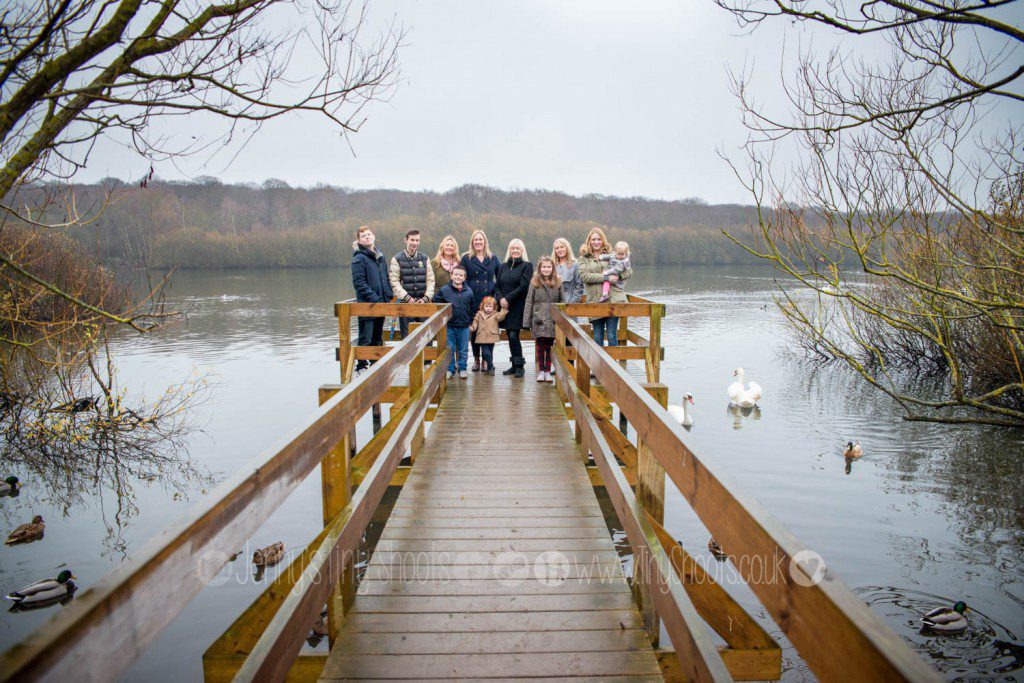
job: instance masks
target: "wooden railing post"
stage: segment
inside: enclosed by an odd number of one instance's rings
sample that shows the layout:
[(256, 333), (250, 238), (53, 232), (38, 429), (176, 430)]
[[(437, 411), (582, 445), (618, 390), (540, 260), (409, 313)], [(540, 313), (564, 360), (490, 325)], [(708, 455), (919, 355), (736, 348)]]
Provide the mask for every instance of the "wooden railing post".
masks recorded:
[[(641, 509), (659, 524), (664, 523), (665, 472), (650, 448), (638, 434), (637, 439), (637, 476), (636, 497)], [(654, 645), (658, 644), (660, 632), (660, 622), (653, 599), (647, 592), (648, 581), (639, 581), (635, 583), (640, 586), (640, 604), (642, 617), (649, 637)], [(668, 389), (665, 385), (648, 385), (644, 387), (663, 408), (667, 405)], [(647, 564), (638, 562), (634, 566), (636, 571), (643, 571), (647, 569)]]
[[(590, 397), (590, 368), (578, 353), (575, 362), (575, 378), (576, 384), (584, 396)], [(574, 434), (576, 443), (582, 445), (583, 437), (582, 431), (579, 422), (579, 416), (576, 417)], [(582, 457), (585, 463), (589, 461), (587, 449), (581, 448)]]
[(665, 310), (665, 304), (652, 304), (650, 306), (650, 326), (648, 338), (648, 344), (645, 361), (648, 383), (655, 383), (660, 382), (661, 346), (661, 325)]
[[(439, 358), (444, 353), (447, 347), (447, 326), (440, 328), (435, 338), (437, 345)], [(443, 376), (440, 381), (437, 391), (433, 399), (435, 403), (439, 404), (443, 398), (446, 390), (447, 383), (446, 374), (447, 368), (441, 368)]]
[[(410, 396), (414, 396), (422, 388), (424, 381), (424, 352), (422, 351), (409, 363), (409, 388)], [(414, 433), (410, 441), (410, 459), (413, 463), (425, 439), (424, 424), (421, 420), (415, 428)], [(444, 371), (443, 367), (440, 371)]]
[[(338, 319), (339, 337), (339, 360), (341, 367), (340, 373), (342, 385), (350, 382), (353, 374), (355, 361), (354, 348), (351, 342), (351, 316), (349, 303), (335, 303), (335, 313)], [(349, 457), (354, 457), (357, 451), (356, 430), (354, 426), (349, 433), (347, 440), (349, 452)]]
[[(351, 496), (351, 481), (348, 452), (348, 434), (336, 446), (332, 448), (321, 462), (323, 518), (325, 528), (341, 512), (349, 501)], [(333, 589), (327, 603), (328, 607), (328, 629), (329, 643), (333, 643), (346, 613), (354, 599), (354, 563), (351, 558), (345, 558), (345, 566), (338, 586)], [(341, 389), (341, 385), (324, 385), (319, 388), (318, 395), (319, 405), (322, 405)]]

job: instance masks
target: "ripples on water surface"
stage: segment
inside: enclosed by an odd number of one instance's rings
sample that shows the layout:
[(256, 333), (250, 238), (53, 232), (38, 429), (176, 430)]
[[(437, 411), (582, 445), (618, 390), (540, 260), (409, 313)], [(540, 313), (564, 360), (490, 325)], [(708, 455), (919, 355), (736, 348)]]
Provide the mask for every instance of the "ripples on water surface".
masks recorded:
[[(695, 423), (689, 435), (698, 453), (714, 456), (805, 544), (821, 553), (840, 576), (898, 632), (951, 678), (1013, 679), (1021, 677), (1024, 606), (1021, 560), (1024, 540), (1024, 436), (989, 428), (954, 428), (901, 422), (891, 403), (833, 367), (819, 368), (783, 352), (788, 342), (771, 304), (772, 275), (769, 271), (733, 268), (692, 268), (680, 270), (640, 269), (632, 284), (633, 291), (669, 304), (663, 330), (666, 353), (662, 380), (670, 386), (670, 402), (678, 404), (684, 391), (695, 395)], [(286, 270), (177, 273), (169, 298), (187, 317), (150, 339), (124, 338), (115, 350), (123, 383), (150, 396), (198, 368), (213, 384), (210, 400), (199, 408), (204, 429), (191, 437), (190, 453), (221, 477), (237, 470), (316, 406), (316, 386), (338, 380), (333, 302), (351, 296), (348, 271)], [(66, 562), (86, 588), (123, 559), (108, 541), (115, 532), (132, 553), (201, 495), (178, 501), (156, 483), (134, 485), (139, 511), (125, 529), (108, 528), (115, 499), (101, 495), (66, 518), (28, 483), (19, 498), (0, 501), (0, 517), (6, 529), (39, 513), (47, 519), (46, 539), (28, 546), (0, 549), (0, 587), (6, 592), (35, 579), (55, 575)], [(290, 550), (304, 547), (316, 534), (320, 518), (319, 479), (315, 474), (273, 515), (222, 577), (176, 619), (128, 674), (133, 680), (201, 679), (201, 653), (280, 570), (274, 567), (257, 584), (248, 561), (253, 549), (282, 539)], [(959, 637), (937, 637), (918, 633), (919, 613), (961, 598), (974, 609), (971, 630)], [(665, 524), (692, 555), (710, 561), (705, 529), (670, 485)], [(729, 413), (725, 390), (737, 365), (765, 388), (759, 414)], [(0, 647), (7, 647), (61, 608), (0, 616)], [(757, 616), (764, 613), (748, 589), (730, 582), (730, 564), (715, 569), (739, 600)], [(847, 470), (841, 449), (847, 440), (861, 440), (866, 454)], [(785, 679), (810, 678), (787, 652)], [(369, 423), (360, 425), (363, 442)]]

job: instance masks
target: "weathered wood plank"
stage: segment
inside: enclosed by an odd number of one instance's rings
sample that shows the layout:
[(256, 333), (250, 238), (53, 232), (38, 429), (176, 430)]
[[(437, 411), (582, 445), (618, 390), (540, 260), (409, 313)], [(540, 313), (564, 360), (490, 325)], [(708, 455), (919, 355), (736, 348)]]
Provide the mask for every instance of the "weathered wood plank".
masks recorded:
[[(410, 563), (444, 565), (489, 564), (508, 564), (526, 561), (532, 563), (552, 557), (549, 551), (521, 551), (514, 554), (503, 551), (481, 552), (468, 551), (462, 552), (445, 551), (433, 552), (427, 551), (405, 552), (395, 552), (379, 551), (374, 553), (372, 560), (383, 564)], [(569, 563), (587, 565), (594, 563), (612, 563), (618, 561), (618, 555), (613, 551), (578, 550), (561, 553)]]
[(497, 678), (549, 676), (554, 677), (565, 676), (568, 671), (576, 675), (604, 676), (609, 675), (660, 675), (660, 668), (651, 652), (572, 652), (562, 653), (407, 655), (341, 655), (329, 658), (322, 673), (322, 680), (350, 677), (410, 678), (430, 678), (441, 679), (483, 677)]
[(353, 612), (433, 613), (438, 612), (532, 612), (586, 610), (590, 611), (617, 610), (636, 607), (629, 593), (609, 593), (605, 594), (557, 595), (479, 596), (474, 595), (444, 596), (357, 596)]
[(540, 539), (522, 538), (517, 539), (485, 540), (436, 539), (431, 540), (382, 538), (378, 544), (375, 552), (407, 552), (411, 553), (428, 552), (500, 552), (513, 551), (522, 552), (545, 551), (614, 551), (614, 546), (608, 536), (597, 538)]
[(595, 514), (590, 516), (582, 517), (563, 518), (550, 516), (488, 517), (475, 516), (471, 518), (459, 517), (455, 518), (445, 517), (434, 518), (429, 516), (419, 518), (402, 516), (389, 519), (384, 534), (391, 530), (405, 528), (430, 530), (431, 529), (511, 529), (546, 528), (557, 529), (590, 527), (607, 533), (607, 526), (602, 514)]
[(608, 539), (609, 532), (605, 528), (591, 526), (577, 527), (536, 527), (514, 528), (507, 525), (502, 527), (480, 528), (458, 528), (388, 527), (381, 537), (381, 540), (402, 540), (406, 539), (433, 540), (449, 539), (454, 540), (465, 540), (538, 539)]
[(617, 629), (621, 630), (642, 628), (642, 623), (634, 606), (623, 610), (581, 611), (514, 612), (477, 613), (455, 612), (408, 614), (384, 613), (356, 613), (346, 619), (342, 631), (348, 633), (421, 633), (532, 632), (572, 631), (577, 632), (595, 630)]
[(359, 596), (503, 596), (609, 594), (629, 593), (630, 589), (623, 577), (595, 578), (571, 578), (552, 580), (538, 580), (533, 575), (533, 567), (515, 567), (507, 578), (485, 579), (460, 579), (440, 578), (428, 580), (389, 576), (383, 579), (366, 580), (359, 587)]
[(562, 633), (519, 631), (461, 633), (361, 634), (353, 634), (340, 643), (338, 650), (347, 654), (384, 655), (400, 652), (404, 654), (507, 654), (550, 652), (589, 652), (650, 651), (651, 646), (642, 629), (616, 629), (566, 632)]
[[(467, 517), (466, 508), (438, 507), (427, 509), (411, 507), (396, 507), (392, 514), (392, 518), (396, 519), (405, 518), (421, 518), (436, 519), (448, 517), (461, 519)], [(473, 510), (472, 515), (477, 518), (497, 518), (508, 519), (520, 517), (534, 517), (542, 513), (538, 508), (530, 507), (503, 507), (499, 509), (479, 508)], [(570, 509), (557, 507), (543, 509), (542, 514), (555, 518), (566, 518), (597, 517), (603, 520), (603, 514), (599, 508), (574, 508)]]
[[(423, 564), (414, 561), (389, 564), (371, 562), (366, 568), (363, 580), (438, 581), (467, 581), (472, 580), (507, 579), (511, 574), (509, 565), (471, 565)], [(565, 579), (583, 579), (604, 582), (624, 580), (621, 564), (617, 561), (600, 563), (569, 564)], [(522, 565), (511, 565), (513, 569)]]

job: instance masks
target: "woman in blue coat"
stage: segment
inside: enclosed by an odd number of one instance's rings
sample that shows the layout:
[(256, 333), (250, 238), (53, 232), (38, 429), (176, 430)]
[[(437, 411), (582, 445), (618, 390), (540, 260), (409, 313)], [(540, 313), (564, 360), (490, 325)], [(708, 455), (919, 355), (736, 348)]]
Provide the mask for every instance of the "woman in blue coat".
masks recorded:
[[(501, 261), (490, 251), (486, 234), (480, 229), (473, 231), (470, 241), (470, 249), (462, 256), (461, 263), (467, 274), (466, 284), (472, 289), (474, 296), (474, 311), (479, 310), (483, 299), (488, 296), (493, 296), (496, 284), (496, 274)], [(472, 352), (474, 359), (472, 370), (477, 371), (481, 370), (480, 361), (481, 350), (476, 342), (476, 333), (471, 333)]]
[[(364, 225), (357, 229), (351, 266), (353, 283), (357, 302), (374, 303), (387, 303), (392, 299), (393, 295), (389, 279), (388, 263), (382, 251), (375, 247), (375, 235), (368, 226)], [(358, 346), (383, 346), (384, 317), (358, 317)], [(369, 365), (367, 360), (359, 360), (356, 365), (356, 372), (364, 369)]]

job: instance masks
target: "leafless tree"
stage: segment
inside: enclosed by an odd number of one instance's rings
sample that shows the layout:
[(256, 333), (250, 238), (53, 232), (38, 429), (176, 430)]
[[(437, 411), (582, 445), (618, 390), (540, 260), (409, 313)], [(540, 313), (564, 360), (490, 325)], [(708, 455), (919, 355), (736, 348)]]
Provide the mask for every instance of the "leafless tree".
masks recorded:
[[(840, 360), (904, 407), (906, 419), (1024, 426), (1024, 233), (1021, 105), (1024, 101), (1024, 34), (1012, 1), (878, 0), (851, 3), (840, 0), (715, 0), (748, 31), (778, 19), (831, 32), (837, 44), (824, 54), (805, 49), (799, 56), (793, 77), (781, 81), (790, 106), (776, 113), (757, 103), (756, 85), (745, 72), (732, 79), (749, 131), (747, 169), (740, 173), (761, 209), (753, 238), (738, 240), (788, 276), (779, 306), (808, 349), (819, 355)], [(944, 388), (938, 392), (909, 380), (908, 369), (944, 377)], [(787, 163), (794, 150), (798, 162)]]
[[(107, 202), (78, 208), (72, 195), (62, 195), (59, 208), (20, 203), (18, 190), (39, 182), (67, 180), (85, 166), (95, 145), (103, 138), (131, 145), (143, 156), (154, 161), (216, 149), (253, 133), (265, 122), (279, 117), (304, 114), (326, 117), (344, 136), (360, 129), (368, 103), (388, 97), (398, 77), (397, 52), (403, 33), (393, 25), (376, 38), (365, 40), (366, 8), (341, 0), (232, 0), (222, 3), (193, 0), (8, 0), (0, 5), (0, 210), (20, 224), (41, 227), (77, 226), (95, 219)], [(159, 124), (173, 117), (190, 117), (198, 126), (186, 140), (164, 134)], [(110, 322), (145, 329), (147, 318), (138, 311), (128, 316), (98, 307), (92, 313)], [(0, 253), (0, 265), (10, 274), (41, 280), (8, 253)], [(43, 285), (77, 306), (83, 303), (51, 282)], [(310, 70), (311, 54), (317, 56), (316, 68)]]

